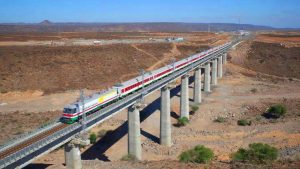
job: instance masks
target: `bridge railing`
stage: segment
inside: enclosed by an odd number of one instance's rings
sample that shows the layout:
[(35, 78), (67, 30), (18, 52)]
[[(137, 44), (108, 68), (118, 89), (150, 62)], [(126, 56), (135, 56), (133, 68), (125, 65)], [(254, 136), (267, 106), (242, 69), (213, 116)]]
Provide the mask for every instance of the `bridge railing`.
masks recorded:
[[(75, 123), (71, 125), (50, 135), (45, 138), (38, 141), (0, 160), (0, 169), (9, 166), (25, 166), (34, 159), (42, 155), (46, 151), (54, 147), (58, 147), (70, 140), (77, 134), (81, 131), (81, 124)], [(89, 129), (103, 121), (111, 116), (135, 103), (141, 98), (141, 92), (138, 92), (128, 96), (123, 99), (104, 108), (87, 117), (87, 129)], [(220, 54), (228, 50), (231, 45), (230, 45), (220, 50), (216, 51), (208, 56), (180, 70), (175, 72), (172, 76), (168, 76), (144, 88), (144, 91), (148, 91), (145, 96), (150, 94), (156, 90), (166, 85), (175, 79), (189, 72), (194, 69), (199, 65), (206, 62), (211, 59), (216, 57)], [(38, 151), (42, 149), (44, 151)]]
[(2, 152), (10, 148), (35, 136), (52, 128), (60, 124), (59, 118), (54, 120), (53, 120), (47, 123), (42, 125), (34, 130), (27, 132), (24, 133), (20, 135), (18, 135), (12, 138), (6, 142), (2, 145), (0, 147), (0, 152)]
[[(219, 51), (216, 52), (210, 55), (213, 55), (210, 57), (206, 57), (194, 63), (188, 67), (176, 72), (176, 75), (172, 75), (164, 78), (151, 85), (144, 88), (144, 91), (147, 91), (146, 95), (147, 95), (156, 90), (163, 87), (164, 86), (170, 82), (174, 80), (174, 78), (177, 78), (186, 73), (197, 67), (197, 65), (202, 64), (200, 63), (206, 62), (215, 57), (211, 57), (217, 55), (218, 55), (221, 53), (222, 53), (227, 50), (231, 46), (229, 46)], [(110, 106), (98, 111), (91, 115), (87, 117), (87, 123), (91, 123), (89, 122), (94, 121), (100, 116), (102, 116), (106, 114), (104, 113), (109, 113), (109, 110), (113, 109), (118, 106), (118, 104), (114, 104)], [(125, 106), (123, 106), (121, 110), (126, 108), (133, 104), (140, 98), (141, 98), (141, 93), (139, 92), (134, 94), (133, 94), (123, 99), (122, 98), (122, 102), (128, 103), (131, 100), (135, 99), (135, 101), (130, 104), (128, 104)], [(97, 123), (96, 121), (93, 125), (89, 126), (88, 124), (87, 130), (93, 127), (101, 122), (99, 119)], [(110, 114), (105, 117), (106, 118), (111, 117), (109, 116), (113, 114)]]

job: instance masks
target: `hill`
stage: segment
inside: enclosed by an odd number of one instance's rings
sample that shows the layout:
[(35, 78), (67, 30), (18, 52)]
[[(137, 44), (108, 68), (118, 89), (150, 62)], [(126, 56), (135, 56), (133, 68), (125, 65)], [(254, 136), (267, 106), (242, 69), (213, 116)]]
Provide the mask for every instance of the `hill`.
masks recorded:
[(210, 26), (210, 31), (234, 31), (242, 29), (251, 31), (264, 30), (275, 30), (275, 28), (264, 26), (245, 24), (223, 23), (177, 23), (173, 22), (151, 23), (54, 23), (47, 20), (37, 24), (16, 23), (0, 24), (0, 33), (5, 33), (28, 32), (84, 32), (88, 31), (109, 32), (149, 32), (184, 32), (207, 31)]
[(49, 25), (53, 23), (48, 20), (45, 20), (40, 23), (40, 24), (45, 25)]

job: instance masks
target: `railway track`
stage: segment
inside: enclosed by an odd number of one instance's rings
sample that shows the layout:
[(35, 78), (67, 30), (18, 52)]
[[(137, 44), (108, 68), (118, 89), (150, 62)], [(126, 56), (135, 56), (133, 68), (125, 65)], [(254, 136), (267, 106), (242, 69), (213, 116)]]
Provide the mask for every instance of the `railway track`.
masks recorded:
[[(65, 144), (72, 139), (71, 138), (82, 131), (80, 124), (76, 124), (70, 125), (61, 123), (56, 125), (58, 125), (50, 129), (28, 139), (20, 143), (16, 143), (13, 147), (7, 147), (7, 149), (0, 153), (0, 168), (11, 168), (24, 167), (37, 158), (51, 151), (60, 146)], [(122, 110), (139, 101), (142, 96), (142, 92), (137, 92), (132, 94), (113, 104), (93, 113), (93, 115), (88, 115), (87, 125), (87, 129), (91, 128), (100, 123), (106, 120), (121, 110)], [(164, 86), (173, 81), (174, 78), (179, 77), (193, 70), (196, 66), (211, 60), (213, 58), (227, 50), (231, 46), (226, 46), (225, 48), (210, 54), (208, 58), (202, 58), (202, 59), (175, 72), (174, 75), (163, 78), (158, 81), (145, 88), (146, 94), (147, 95)]]
[(29, 139), (24, 141), (24, 142), (17, 144), (17, 145), (10, 148), (0, 153), (0, 159), (2, 159), (22, 149), (48, 136), (68, 126), (68, 124), (65, 124), (63, 123), (51, 129), (41, 133)]

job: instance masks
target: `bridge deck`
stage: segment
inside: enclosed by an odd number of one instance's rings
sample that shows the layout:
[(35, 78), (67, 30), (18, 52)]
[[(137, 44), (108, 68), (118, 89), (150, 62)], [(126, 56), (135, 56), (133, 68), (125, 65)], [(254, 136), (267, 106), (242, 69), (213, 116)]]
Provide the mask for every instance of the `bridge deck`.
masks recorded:
[[(10, 167), (14, 168), (18, 166), (24, 167), (36, 158), (54, 149), (68, 141), (76, 134), (81, 131), (81, 127), (79, 123), (75, 123), (71, 125), (61, 124), (51, 129), (41, 133), (17, 145), (7, 149), (0, 153), (0, 168)], [(124, 109), (138, 101), (141, 97), (141, 93), (137, 92), (130, 95), (125, 98), (102, 109), (92, 114), (87, 117), (87, 129), (89, 129), (103, 121), (109, 118), (121, 110)], [(147, 95), (162, 87), (166, 85), (170, 82), (175, 78), (179, 77), (194, 69), (198, 66), (216, 57), (220, 54), (225, 52), (232, 46), (230, 45), (223, 49), (219, 50), (200, 60), (182, 69), (177, 71), (166, 77), (146, 87), (144, 90), (147, 91)]]

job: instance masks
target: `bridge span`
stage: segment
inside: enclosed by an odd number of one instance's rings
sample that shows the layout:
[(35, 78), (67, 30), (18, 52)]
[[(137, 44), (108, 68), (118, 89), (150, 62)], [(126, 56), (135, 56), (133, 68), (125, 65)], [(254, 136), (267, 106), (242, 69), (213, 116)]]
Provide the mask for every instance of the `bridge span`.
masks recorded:
[[(159, 80), (154, 82), (140, 90), (121, 99), (86, 117), (86, 126), (85, 130), (89, 130), (100, 123), (108, 119), (122, 110), (128, 108), (128, 154), (133, 155), (137, 160), (142, 160), (140, 122), (139, 115), (144, 106), (142, 102), (143, 98), (157, 90), (161, 90), (160, 136), (160, 144), (167, 146), (172, 146), (170, 111), (170, 90), (175, 79), (181, 78), (180, 114), (180, 116), (189, 118), (188, 76), (194, 70), (194, 100), (195, 104), (201, 104), (201, 82), (202, 72), (204, 72), (204, 92), (211, 92), (211, 85), (217, 85), (218, 78), (222, 78), (223, 72), (223, 64), (226, 64), (227, 56), (227, 51), (239, 41), (232, 41), (222, 47), (210, 53), (204, 57), (180, 69), (175, 71)], [(29, 164), (36, 159), (54, 150), (59, 147), (64, 145), (65, 149), (65, 158), (67, 168), (78, 169), (82, 168), (79, 148), (81, 144), (89, 144), (78, 135), (83, 132), (81, 123), (76, 123), (68, 125), (58, 122), (48, 128), (40, 132), (17, 141), (11, 144), (1, 147), (0, 152), (0, 168), (22, 168)]]

